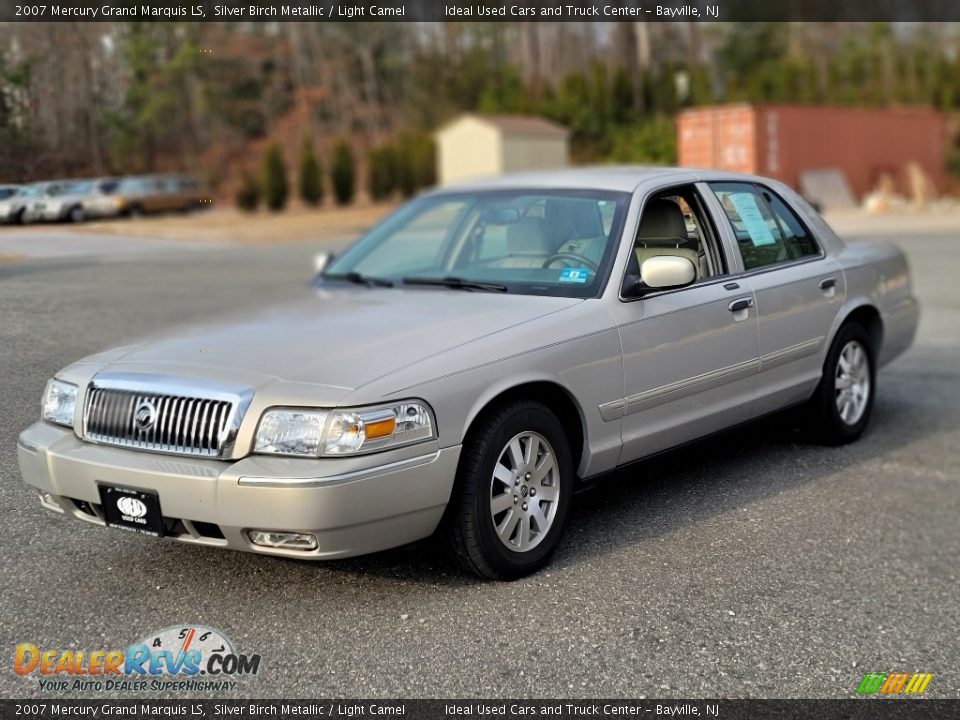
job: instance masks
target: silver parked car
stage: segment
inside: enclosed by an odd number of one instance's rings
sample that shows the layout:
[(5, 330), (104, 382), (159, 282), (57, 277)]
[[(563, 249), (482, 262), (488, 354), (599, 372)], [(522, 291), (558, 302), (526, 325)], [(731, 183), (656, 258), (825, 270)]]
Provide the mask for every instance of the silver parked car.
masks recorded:
[(26, 204), (22, 220), (26, 222), (60, 222), (67, 221), (78, 223), (87, 219), (87, 213), (83, 204), (91, 198), (107, 194), (115, 187), (117, 181), (106, 179), (67, 180), (55, 181), (43, 184), (37, 194)]
[(12, 184), (0, 184), (0, 222), (14, 222), (13, 212), (14, 204), (12, 200), (17, 194), (23, 186)]
[(790, 406), (804, 406), (810, 430), (826, 443), (849, 443), (865, 430), (876, 393), (877, 370), (908, 348), (919, 316), (903, 254), (893, 247), (843, 243), (807, 203), (778, 182), (735, 174), (660, 168), (606, 168), (512, 177), (432, 192), (401, 207), (329, 264), (302, 299), (236, 322), (220, 323), (88, 357), (59, 371), (46, 387), (41, 420), (21, 434), (17, 453), (23, 475), (47, 509), (84, 521), (198, 544), (308, 559), (344, 557), (386, 549), (441, 532), (464, 568), (488, 578), (515, 578), (543, 566), (560, 542), (577, 483), (683, 443)]
[(13, 192), (4, 195), (0, 200), (0, 223), (17, 224), (23, 222), (23, 216), (27, 206), (43, 190), (43, 184), (28, 184), (17, 186), (3, 186), (7, 188), (16, 188)]

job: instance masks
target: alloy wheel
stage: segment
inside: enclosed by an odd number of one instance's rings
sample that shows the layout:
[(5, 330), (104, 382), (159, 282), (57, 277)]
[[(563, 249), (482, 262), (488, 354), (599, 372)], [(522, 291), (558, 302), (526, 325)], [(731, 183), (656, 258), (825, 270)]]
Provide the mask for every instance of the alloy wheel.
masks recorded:
[(538, 546), (547, 535), (556, 516), (560, 491), (559, 474), (555, 452), (546, 438), (536, 432), (522, 432), (513, 437), (502, 450), (495, 466), (490, 485), (490, 511), (496, 534), (502, 544), (514, 552), (527, 552)]
[(835, 402), (841, 420), (847, 425), (853, 426), (861, 419), (867, 406), (871, 390), (870, 359), (863, 345), (858, 340), (850, 340), (843, 348), (839, 356), (835, 373)]

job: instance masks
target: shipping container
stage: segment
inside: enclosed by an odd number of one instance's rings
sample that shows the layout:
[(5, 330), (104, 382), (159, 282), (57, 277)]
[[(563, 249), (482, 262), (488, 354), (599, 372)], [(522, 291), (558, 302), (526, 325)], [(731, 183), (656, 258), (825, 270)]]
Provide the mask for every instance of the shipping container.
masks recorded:
[(698, 108), (680, 112), (677, 124), (679, 165), (689, 167), (712, 168), (757, 174), (774, 178), (798, 189), (800, 173), (811, 170), (840, 169), (858, 199), (877, 187), (881, 176), (890, 175), (899, 193), (910, 194), (905, 170), (910, 163), (917, 163), (939, 191), (943, 189), (946, 134), (944, 119), (938, 112), (927, 108), (891, 108), (887, 109), (781, 105), (755, 105), (741, 104)]

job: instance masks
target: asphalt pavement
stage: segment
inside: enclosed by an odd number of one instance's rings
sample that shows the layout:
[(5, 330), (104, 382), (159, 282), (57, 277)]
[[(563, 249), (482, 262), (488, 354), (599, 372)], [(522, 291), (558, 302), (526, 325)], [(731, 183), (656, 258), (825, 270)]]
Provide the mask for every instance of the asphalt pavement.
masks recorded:
[(228, 697), (850, 697), (865, 672), (932, 672), (928, 697), (960, 697), (960, 298), (960, 221), (924, 228), (881, 221), (851, 229), (896, 242), (908, 251), (924, 313), (920, 333), (911, 351), (881, 372), (873, 424), (859, 443), (836, 449), (803, 443), (787, 417), (749, 426), (618, 473), (601, 485), (578, 496), (569, 531), (551, 567), (532, 577), (509, 584), (479, 582), (454, 570), (439, 547), (428, 542), (364, 558), (314, 564), (158, 541), (65, 520), (43, 509), (18, 476), (15, 446), (17, 433), (37, 418), (43, 384), (57, 369), (79, 357), (179, 324), (228, 317), (303, 292), (316, 243), (250, 248), (200, 248), (128, 239), (136, 251), (115, 252), (116, 240), (47, 236), (43, 252), (23, 261), (0, 264), (0, 644), (0, 696), (122, 697), (41, 691), (35, 678), (13, 673), (13, 646), (27, 641), (43, 648), (82, 650), (123, 648), (156, 629), (198, 623), (223, 631), (239, 651), (263, 656), (258, 676), (242, 678)]

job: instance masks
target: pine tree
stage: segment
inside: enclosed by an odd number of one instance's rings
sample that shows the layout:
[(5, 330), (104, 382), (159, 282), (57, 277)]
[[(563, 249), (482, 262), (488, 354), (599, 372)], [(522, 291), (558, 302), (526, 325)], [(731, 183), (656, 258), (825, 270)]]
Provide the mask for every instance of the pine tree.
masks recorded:
[(349, 143), (341, 139), (336, 145), (333, 152), (331, 175), (334, 197), (338, 205), (346, 205), (352, 202), (355, 192), (355, 163), (353, 153)]
[(397, 188), (396, 167), (396, 152), (393, 145), (385, 144), (369, 151), (367, 163), (368, 175), (368, 191), (372, 199), (376, 201), (387, 200)]
[(262, 189), (266, 206), (271, 210), (275, 212), (282, 210), (286, 205), (288, 193), (288, 187), (285, 162), (280, 147), (276, 142), (268, 147), (263, 157), (262, 180)]
[(299, 191), (301, 199), (309, 206), (318, 206), (322, 201), (324, 192), (320, 165), (314, 151), (312, 140), (306, 136), (301, 147), (299, 166)]

